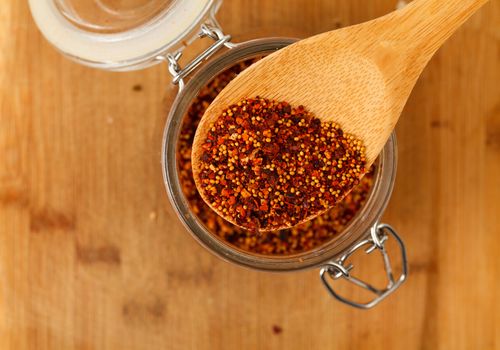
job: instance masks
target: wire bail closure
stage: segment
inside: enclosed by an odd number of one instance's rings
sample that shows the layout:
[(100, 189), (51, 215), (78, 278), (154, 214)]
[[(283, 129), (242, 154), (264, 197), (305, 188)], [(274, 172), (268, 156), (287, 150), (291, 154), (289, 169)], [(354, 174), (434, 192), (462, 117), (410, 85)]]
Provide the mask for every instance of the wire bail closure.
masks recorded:
[(179, 91), (183, 90), (185, 83), (184, 78), (194, 71), (202, 62), (207, 60), (223, 47), (230, 48), (237, 46), (230, 42), (231, 36), (223, 33), (221, 29), (213, 19), (213, 23), (208, 23), (202, 24), (200, 33), (198, 33), (198, 38), (203, 38), (208, 37), (214, 40), (215, 42), (192, 60), (183, 68), (180, 66), (179, 61), (183, 54), (184, 47), (173, 53), (169, 53), (164, 56), (158, 56), (156, 59), (168, 62), (169, 73), (173, 76), (172, 83), (179, 86)]
[[(362, 309), (369, 309), (375, 306), (398, 288), (406, 280), (408, 273), (408, 265), (405, 245), (402, 240), (396, 232), (390, 225), (377, 223), (370, 229), (370, 237), (358, 243), (338, 259), (328, 263), (320, 269), (320, 277), (328, 292), (337, 300), (351, 306)], [(351, 275), (351, 270), (355, 267), (351, 264), (345, 266), (346, 260), (358, 250), (367, 246), (364, 250), (368, 254), (378, 249), (383, 256), (384, 266), (388, 281), (387, 286), (383, 289), (379, 289)], [(343, 278), (352, 283), (367, 290), (375, 295), (374, 299), (366, 303), (359, 303), (348, 299), (338, 294), (334, 289), (331, 283), (328, 282), (327, 277), (328, 275), (332, 281)], [(390, 237), (396, 240), (399, 246), (402, 260), (402, 272), (398, 279), (395, 280), (390, 259), (386, 250), (385, 244)]]

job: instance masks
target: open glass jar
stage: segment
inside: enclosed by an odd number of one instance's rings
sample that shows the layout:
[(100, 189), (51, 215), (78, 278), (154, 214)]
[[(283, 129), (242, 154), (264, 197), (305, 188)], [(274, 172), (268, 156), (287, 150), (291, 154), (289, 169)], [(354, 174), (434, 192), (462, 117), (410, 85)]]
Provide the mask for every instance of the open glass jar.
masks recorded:
[[(143, 0), (133, 0), (125, 7), (122, 2), (111, 0), (30, 0), (31, 9), (38, 26), (49, 41), (65, 54), (83, 64), (110, 70), (128, 70), (137, 69), (161, 62), (168, 62), (173, 84), (179, 85), (179, 92), (170, 109), (164, 132), (162, 155), (162, 165), (166, 189), (171, 202), (181, 221), (192, 235), (206, 248), (225, 260), (242, 266), (260, 270), (277, 272), (319, 268), (321, 280), (331, 295), (340, 301), (359, 308), (371, 308), (399, 287), (407, 276), (406, 254), (404, 244), (393, 228), (388, 225), (379, 223), (390, 197), (395, 179), (397, 163), (397, 147), (394, 133), (379, 156), (372, 187), (365, 203), (341, 233), (330, 240), (310, 250), (290, 255), (261, 255), (242, 250), (226, 242), (211, 232), (193, 212), (183, 192), (178, 170), (177, 151), (182, 122), (195, 97), (216, 76), (239, 62), (270, 54), (297, 40), (288, 38), (266, 38), (234, 44), (229, 35), (224, 34), (214, 17), (221, 1), (203, 0), (183, 0), (150, 2)], [(367, 253), (378, 251), (382, 254), (388, 282), (384, 288), (376, 288), (352, 275), (353, 266), (347, 262), (353, 253), (363, 248)], [(333, 280), (343, 278), (373, 293), (374, 297), (367, 302), (354, 302), (338, 294), (333, 287)], [(179, 62), (185, 48), (199, 37), (208, 37), (214, 41), (182, 68)], [(394, 239), (400, 249), (402, 270), (398, 277), (394, 277), (386, 246), (387, 239)]]

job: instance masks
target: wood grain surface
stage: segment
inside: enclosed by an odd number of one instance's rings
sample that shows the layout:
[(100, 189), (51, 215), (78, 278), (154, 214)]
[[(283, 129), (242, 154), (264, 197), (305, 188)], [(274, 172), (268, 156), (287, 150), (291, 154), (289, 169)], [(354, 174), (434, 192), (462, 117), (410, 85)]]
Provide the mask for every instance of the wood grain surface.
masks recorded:
[[(331, 300), (320, 284), (317, 271), (288, 274), (271, 274), (245, 270), (219, 260), (199, 246), (185, 231), (168, 203), (163, 186), (160, 165), (161, 136), (169, 103), (173, 95), (165, 65), (134, 73), (111, 73), (84, 68), (62, 57), (41, 36), (30, 17), (27, 1), (1, 0), (0, 9), (0, 349), (407, 349), (500, 349), (500, 341), (500, 22), (500, 0), (493, 0), (467, 22), (435, 56), (417, 84), (397, 128), (399, 139), (399, 166), (395, 192), (383, 219), (398, 229), (408, 245), (411, 275), (402, 289), (371, 312), (355, 310)], [(308, 35), (368, 20), (393, 10), (396, 0), (305, 0), (255, 1), (227, 0), (218, 15), (227, 32), (253, 36), (299, 32)], [(377, 273), (379, 265), (364, 266), (367, 273)]]

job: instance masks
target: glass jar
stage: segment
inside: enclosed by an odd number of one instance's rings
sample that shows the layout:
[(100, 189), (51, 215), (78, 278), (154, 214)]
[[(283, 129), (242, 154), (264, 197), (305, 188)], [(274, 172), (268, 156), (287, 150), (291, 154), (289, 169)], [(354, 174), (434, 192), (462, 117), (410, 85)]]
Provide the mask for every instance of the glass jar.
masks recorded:
[[(393, 228), (379, 222), (389, 200), (394, 184), (397, 165), (397, 147), (394, 133), (379, 156), (373, 186), (364, 205), (343, 231), (331, 240), (311, 250), (294, 255), (276, 256), (253, 254), (234, 247), (209, 231), (191, 210), (182, 190), (178, 174), (176, 151), (182, 122), (192, 102), (202, 87), (223, 71), (241, 61), (270, 54), (296, 41), (289, 38), (266, 38), (235, 44), (230, 41), (232, 37), (224, 34), (214, 17), (220, 1), (201, 0), (165, 1), (157, 3), (159, 7), (145, 11), (137, 11), (137, 16), (130, 16), (129, 20), (103, 21), (107, 26), (98, 25), (100, 16), (75, 16), (75, 8), (68, 5), (73, 0), (29, 0), (35, 20), (49, 41), (70, 57), (84, 64), (110, 70), (128, 70), (140, 68), (164, 61), (168, 63), (173, 83), (179, 85), (179, 92), (170, 109), (164, 132), (162, 155), (162, 168), (168, 196), (180, 220), (195, 239), (210, 251), (226, 261), (249, 268), (266, 271), (280, 272), (319, 268), (321, 280), (331, 295), (340, 301), (359, 308), (371, 308), (399, 287), (407, 277), (407, 264), (404, 244)], [(368, 253), (378, 251), (382, 254), (387, 277), (386, 288), (378, 289), (352, 275), (353, 266), (347, 262), (353, 253), (363, 248)], [(333, 287), (333, 280), (343, 278), (373, 293), (373, 299), (364, 303), (355, 302), (338, 294)], [(184, 48), (201, 36), (213, 39), (213, 43), (182, 68), (179, 62)], [(402, 270), (398, 278), (394, 277), (386, 246), (387, 239), (395, 239), (400, 249)], [(178, 9), (186, 9), (190, 6), (198, 11), (188, 14)], [(158, 33), (166, 34), (162, 40), (151, 40)], [(147, 45), (133, 46), (142, 39)], [(57, 22), (52, 24), (45, 18), (51, 18)], [(100, 2), (104, 0), (86, 0), (90, 2)], [(69, 30), (70, 34), (58, 35)], [(71, 37), (78, 43), (70, 43)], [(76, 24), (74, 18), (81, 19)], [(106, 0), (111, 3), (115, 0)]]

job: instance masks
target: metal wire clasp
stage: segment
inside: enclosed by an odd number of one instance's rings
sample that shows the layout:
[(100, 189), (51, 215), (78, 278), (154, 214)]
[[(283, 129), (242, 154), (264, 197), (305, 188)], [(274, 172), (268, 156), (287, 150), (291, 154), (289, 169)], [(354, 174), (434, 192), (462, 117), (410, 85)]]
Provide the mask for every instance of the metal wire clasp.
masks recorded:
[(198, 35), (199, 38), (209, 37), (215, 41), (212, 45), (205, 50), (188, 63), (184, 68), (181, 68), (179, 61), (183, 54), (184, 47), (173, 53), (169, 53), (164, 56), (159, 56), (155, 59), (166, 61), (168, 64), (170, 74), (173, 76), (172, 82), (179, 85), (179, 90), (182, 90), (184, 86), (184, 78), (196, 69), (201, 63), (209, 58), (223, 47), (232, 48), (236, 45), (230, 42), (232, 36), (228, 35), (225, 35), (219, 27), (215, 24), (202, 24), (200, 33)]
[[(406, 250), (403, 241), (392, 227), (386, 224), (375, 224), (370, 231), (370, 238), (361, 241), (355, 245), (347, 252), (337, 260), (327, 263), (320, 271), (320, 276), (324, 285), (332, 296), (343, 303), (362, 309), (369, 309), (376, 305), (397, 289), (406, 279), (408, 272)], [(385, 289), (379, 289), (353, 276), (350, 271), (353, 269), (353, 264), (345, 265), (347, 259), (358, 250), (358, 249), (368, 246), (365, 251), (368, 255), (376, 249), (381, 252), (388, 281)], [(338, 294), (334, 289), (332, 283), (328, 283), (327, 276), (332, 280), (343, 278), (352, 283), (367, 290), (377, 296), (368, 303), (359, 303), (348, 299)], [(385, 243), (390, 237), (394, 238), (400, 247), (402, 262), (402, 272), (397, 281), (394, 277), (390, 260), (386, 250)]]

